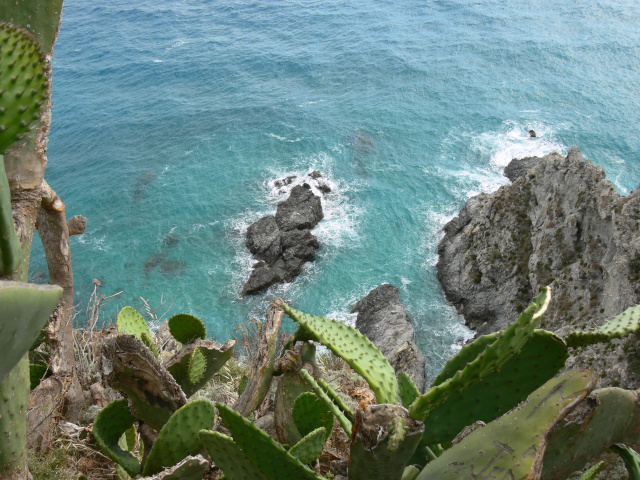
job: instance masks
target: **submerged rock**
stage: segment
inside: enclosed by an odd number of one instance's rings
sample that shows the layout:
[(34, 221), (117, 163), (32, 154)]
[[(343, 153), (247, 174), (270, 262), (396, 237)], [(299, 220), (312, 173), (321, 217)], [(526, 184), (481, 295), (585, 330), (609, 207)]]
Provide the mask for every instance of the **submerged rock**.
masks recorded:
[(294, 186), (288, 199), (278, 205), (276, 215), (263, 217), (248, 228), (246, 246), (259, 262), (255, 264), (248, 280), (243, 287), (242, 295), (257, 292), (276, 283), (287, 282), (300, 272), (303, 264), (314, 259), (316, 251), (319, 247), (317, 239), (310, 231), (324, 217), (320, 198), (313, 194), (308, 184)]
[[(640, 194), (636, 190), (628, 196), (621, 196), (605, 176), (604, 169), (583, 158), (578, 148), (574, 146), (565, 157), (555, 152), (540, 158), (537, 164), (510, 184), (489, 195), (481, 194), (470, 199), (457, 216), (444, 227), (445, 235), (438, 247), (438, 275), (447, 298), (464, 317), (467, 324), (481, 334), (499, 330), (515, 319), (542, 287), (552, 285), (552, 301), (540, 326), (564, 336), (573, 329), (587, 329), (621, 313), (627, 308), (640, 302)], [(640, 384), (636, 337), (612, 341), (606, 349), (598, 345), (572, 352), (566, 367), (593, 368), (603, 374), (602, 384), (638, 388)]]
[(179, 234), (173, 232), (166, 234), (163, 238), (162, 243), (164, 248), (168, 248), (168, 249), (177, 247), (178, 246), (180, 242), (180, 238)]
[(358, 313), (356, 321), (356, 328), (373, 342), (382, 352), (397, 372), (404, 371), (409, 374), (422, 393), (425, 387), (425, 359), (415, 342), (413, 325), (400, 298), (399, 288), (387, 283), (377, 287), (355, 304), (351, 313)]
[(163, 262), (160, 266), (160, 270), (163, 274), (171, 276), (177, 276), (182, 274), (186, 264), (183, 260), (176, 260), (170, 259), (172, 260), (167, 260)]
[(151, 272), (157, 266), (167, 257), (168, 252), (166, 250), (157, 254), (153, 254), (148, 257), (144, 264), (143, 269), (144, 273), (147, 274)]

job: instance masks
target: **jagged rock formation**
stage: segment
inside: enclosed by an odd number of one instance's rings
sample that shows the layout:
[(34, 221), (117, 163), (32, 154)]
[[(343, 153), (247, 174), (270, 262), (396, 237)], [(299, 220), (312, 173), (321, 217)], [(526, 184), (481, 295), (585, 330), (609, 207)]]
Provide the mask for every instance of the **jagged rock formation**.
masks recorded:
[(425, 389), (425, 359), (416, 344), (414, 338), (414, 328), (405, 308), (400, 299), (398, 288), (388, 283), (377, 287), (355, 304), (351, 313), (358, 313), (356, 321), (356, 328), (373, 342), (382, 352), (397, 372), (404, 371), (408, 373), (414, 381), (421, 392)]
[(319, 245), (317, 238), (310, 232), (323, 217), (321, 199), (313, 193), (309, 185), (305, 184), (293, 186), (289, 198), (278, 205), (275, 216), (265, 216), (248, 227), (246, 246), (258, 261), (254, 266), (248, 281), (244, 284), (242, 295), (258, 292), (276, 283), (287, 282), (300, 272), (303, 264), (314, 259)]
[[(626, 308), (640, 302), (640, 191), (622, 197), (605, 177), (605, 171), (588, 160), (584, 161), (578, 147), (573, 147), (566, 157), (553, 153), (539, 159), (526, 173), (515, 176), (516, 180), (490, 195), (482, 194), (470, 199), (457, 216), (444, 227), (445, 235), (439, 245), (438, 275), (448, 300), (455, 305), (470, 327), (483, 334), (501, 329), (514, 319), (541, 287), (552, 285), (553, 298), (541, 326), (563, 336), (570, 330), (588, 328), (623, 312)], [(574, 351), (566, 366), (594, 368), (603, 375), (601, 383), (632, 388), (640, 387), (637, 338), (632, 338)]]

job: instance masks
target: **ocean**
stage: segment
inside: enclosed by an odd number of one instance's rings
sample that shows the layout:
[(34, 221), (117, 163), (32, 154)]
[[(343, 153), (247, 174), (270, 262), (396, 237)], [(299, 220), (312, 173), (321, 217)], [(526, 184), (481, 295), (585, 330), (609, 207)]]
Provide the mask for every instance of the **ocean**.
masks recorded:
[[(53, 106), (46, 179), (65, 201), (68, 217), (80, 213), (88, 218), (86, 234), (71, 238), (79, 326), (96, 278), (102, 295), (123, 292), (101, 310), (105, 323), (124, 305), (156, 311), (157, 318), (185, 311), (202, 317), (212, 338), (222, 341), (253, 317), (261, 319), (271, 298), (280, 295), (302, 310), (353, 323), (352, 304), (385, 281), (398, 286), (427, 360), (427, 375), (431, 378), (471, 332), (445, 299), (436, 276), (436, 249), (442, 226), (456, 214), (470, 196), (495, 190), (508, 181), (501, 173), (512, 158), (566, 151), (574, 144), (603, 168), (618, 190), (626, 194), (640, 182), (640, 4), (634, 1), (530, 1), (306, 0), (234, 1), (156, 0), (123, 1), (65, 0), (62, 25), (54, 51)], [(314, 231), (321, 245), (318, 255), (292, 282), (243, 299), (239, 293), (253, 262), (243, 243), (247, 226), (272, 212), (288, 194), (273, 185), (278, 178), (305, 173), (319, 169), (333, 190), (323, 200), (325, 218)], [(46, 263), (40, 242), (35, 238), (30, 274), (33, 281), (46, 281)], [(529, 139), (528, 129), (536, 130), (537, 139)]]

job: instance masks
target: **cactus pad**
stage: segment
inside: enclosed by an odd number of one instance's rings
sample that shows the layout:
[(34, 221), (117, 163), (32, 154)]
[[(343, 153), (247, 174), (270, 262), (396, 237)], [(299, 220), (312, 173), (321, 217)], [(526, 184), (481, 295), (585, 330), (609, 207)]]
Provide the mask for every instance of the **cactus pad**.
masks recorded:
[(321, 427), (324, 427), (327, 437), (332, 431), (335, 417), (322, 401), (313, 392), (305, 392), (298, 396), (294, 403), (292, 411), (292, 417), (299, 432), (303, 437)]
[(0, 154), (4, 153), (5, 149), (16, 141), (23, 134), (29, 131), (33, 123), (37, 120), (46, 103), (49, 86), (48, 82), (47, 73), (49, 66), (37, 43), (31, 35), (12, 25), (0, 23)]
[(325, 444), (329, 434), (324, 427), (320, 427), (304, 436), (300, 441), (289, 450), (289, 453), (300, 460), (304, 464), (310, 464), (319, 458), (322, 453)]
[(614, 443), (639, 444), (640, 440), (636, 427), (640, 422), (640, 402), (637, 392), (613, 387), (595, 390), (576, 410), (580, 415), (577, 419), (573, 414), (560, 424), (550, 436), (545, 454), (541, 479), (548, 480), (559, 478), (566, 478), (573, 472), (582, 468), (588, 462), (598, 456)]
[(146, 321), (139, 312), (132, 307), (126, 306), (119, 311), (117, 318), (117, 330), (118, 334), (127, 334), (134, 335), (140, 339), (146, 346), (150, 348), (156, 358), (158, 357), (158, 352), (152, 340), (152, 336)]
[(0, 14), (0, 21), (6, 21), (11, 23), (24, 29), (34, 36), (43, 52), (47, 53), (51, 52), (56, 38), (59, 26), (63, 0), (48, 0), (44, 2), (41, 0), (14, 0), (16, 1), (4, 2)]
[(528, 395), (557, 374), (563, 367), (568, 356), (568, 348), (562, 339), (550, 332), (543, 330), (535, 330), (533, 335), (519, 353), (512, 356), (499, 371), (488, 374), (479, 382), (474, 383), (445, 402), (432, 409), (425, 420), (425, 440), (431, 444), (442, 443), (453, 440), (463, 428), (478, 421), (490, 422), (502, 415), (526, 399)]
[(420, 392), (412, 378), (405, 372), (401, 371), (398, 375), (399, 392), (401, 397), (402, 405), (407, 408), (420, 396)]
[[(352, 432), (352, 422), (341, 409), (316, 381), (311, 374), (304, 369), (301, 369), (300, 373), (305, 382), (332, 413), (335, 415), (346, 434), (350, 436)], [(338, 396), (333, 391), (334, 396)]]
[(227, 428), (231, 431), (234, 441), (242, 450), (247, 458), (263, 472), (264, 476), (270, 479), (311, 480), (316, 480), (320, 479), (315, 473), (286, 451), (283, 446), (276, 442), (265, 432), (260, 429), (250, 421), (223, 403), (217, 404), (220, 417)]
[(39, 285), (16, 282), (0, 281), (0, 333), (0, 350), (2, 354), (0, 360), (0, 379), (10, 372), (27, 352), (42, 329), (46, 325), (62, 294), (62, 288), (54, 285)]
[(224, 477), (228, 480), (268, 480), (253, 463), (247, 458), (238, 445), (235, 444), (232, 438), (221, 433), (202, 429), (199, 433), (201, 440), (204, 446), (216, 465), (224, 471)]
[(198, 399), (188, 403), (175, 412), (162, 428), (151, 449), (144, 465), (143, 475), (149, 475), (157, 473), (166, 467), (172, 466), (176, 464), (188, 455), (195, 455), (202, 447), (198, 434), (200, 430), (213, 428), (215, 420), (215, 406), (206, 399)]
[(533, 334), (536, 324), (546, 310), (550, 300), (551, 294), (550, 288), (546, 287), (517, 319), (498, 335), (497, 339), (489, 345), (473, 360), (447, 380), (440, 384), (430, 388), (427, 392), (416, 399), (409, 409), (412, 417), (418, 419), (425, 419), (431, 410), (444, 403), (451, 397), (457, 395), (462, 391), (494, 372), (500, 370), (507, 361), (522, 348)]
[(191, 343), (197, 339), (206, 339), (206, 329), (203, 322), (196, 316), (186, 313), (181, 313), (172, 316), (168, 321), (169, 330), (172, 336), (183, 345)]
[(536, 472), (540, 471), (549, 434), (554, 428), (594, 387), (597, 377), (592, 371), (570, 371), (551, 380), (531, 394), (521, 406), (493, 422), (475, 430), (426, 466), (417, 478), (419, 480), (436, 479), (441, 480), (455, 480), (476, 476), (478, 472), (483, 472), (487, 475), (516, 479), (537, 478)]
[(0, 153), (0, 275), (9, 275), (17, 270), (23, 258), (22, 247), (16, 232), (15, 228), (11, 203), (11, 194), (9, 185), (4, 166), (4, 157)]
[(201, 349), (195, 348), (190, 356), (188, 370), (188, 375), (190, 383), (195, 384), (203, 378), (206, 367), (206, 361)]
[(95, 418), (93, 429), (94, 438), (105, 454), (112, 460), (124, 468), (127, 473), (133, 477), (140, 473), (141, 469), (140, 462), (129, 452), (122, 449), (119, 444), (119, 440), (126, 431), (138, 420), (130, 414), (126, 399), (120, 399), (111, 403), (102, 409)]
[[(176, 381), (181, 387), (187, 397), (192, 395), (201, 388), (206, 385), (231, 357), (233, 354), (235, 344), (235, 340), (229, 340), (224, 344), (218, 347), (212, 340), (208, 339), (202, 340), (199, 339), (192, 343), (186, 345), (168, 362), (167, 369)], [(196, 375), (196, 370), (194, 364), (194, 370), (189, 369), (192, 362), (193, 352), (198, 350), (204, 360), (202, 375)], [(199, 376), (198, 380), (194, 381), (197, 376)]]
[(625, 337), (640, 330), (640, 304), (627, 309), (621, 314), (606, 322), (602, 325), (591, 330), (585, 331), (573, 331), (568, 334), (565, 340), (570, 347), (574, 347), (609, 341), (612, 339)]
[(385, 403), (396, 404), (398, 400), (398, 385), (394, 369), (378, 348), (366, 337), (354, 328), (335, 320), (308, 314), (298, 311), (283, 303), (282, 307), (287, 314), (334, 353), (342, 358), (359, 374), (368, 382), (379, 403)]

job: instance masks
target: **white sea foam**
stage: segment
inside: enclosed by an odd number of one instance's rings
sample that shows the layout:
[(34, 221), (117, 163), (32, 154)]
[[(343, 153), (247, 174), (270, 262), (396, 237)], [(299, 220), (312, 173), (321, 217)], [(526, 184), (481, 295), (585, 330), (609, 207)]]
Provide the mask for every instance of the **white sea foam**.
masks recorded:
[(299, 137), (295, 139), (289, 139), (285, 137), (272, 133), (268, 133), (267, 136), (274, 138), (280, 141), (291, 143), (296, 143), (301, 141), (302, 139)]

